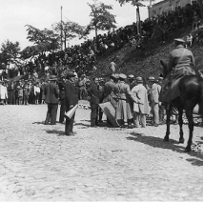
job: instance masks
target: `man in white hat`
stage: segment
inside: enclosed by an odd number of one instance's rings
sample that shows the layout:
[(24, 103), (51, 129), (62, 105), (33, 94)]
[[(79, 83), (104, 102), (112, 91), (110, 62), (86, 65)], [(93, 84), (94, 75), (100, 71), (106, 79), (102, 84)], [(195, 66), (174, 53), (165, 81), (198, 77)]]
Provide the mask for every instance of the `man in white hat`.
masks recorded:
[(135, 97), (136, 101), (133, 106), (134, 118), (134, 122), (136, 127), (139, 128), (140, 126), (139, 122), (140, 123), (141, 122), (142, 127), (145, 128), (146, 126), (146, 115), (149, 114), (149, 104), (148, 99), (147, 90), (144, 86), (142, 77), (137, 77), (136, 79), (137, 85), (132, 88), (132, 92), (134, 97)]

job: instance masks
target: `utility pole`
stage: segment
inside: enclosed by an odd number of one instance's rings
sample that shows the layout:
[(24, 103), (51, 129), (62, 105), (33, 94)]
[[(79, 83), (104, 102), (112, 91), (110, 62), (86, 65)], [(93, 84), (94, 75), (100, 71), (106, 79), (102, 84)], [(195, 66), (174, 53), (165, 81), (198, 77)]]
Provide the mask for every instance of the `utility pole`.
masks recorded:
[(62, 36), (63, 38), (63, 34), (62, 29), (63, 31), (62, 22), (62, 5), (61, 8), (61, 50), (63, 50), (63, 41)]

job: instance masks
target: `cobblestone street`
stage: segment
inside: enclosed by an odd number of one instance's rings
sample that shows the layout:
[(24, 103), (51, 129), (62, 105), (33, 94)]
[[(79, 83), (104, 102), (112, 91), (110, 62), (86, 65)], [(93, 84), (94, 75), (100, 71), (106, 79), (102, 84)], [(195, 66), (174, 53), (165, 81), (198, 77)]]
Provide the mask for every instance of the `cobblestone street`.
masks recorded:
[(169, 143), (163, 143), (166, 126), (162, 125), (157, 128), (149, 126), (147, 128), (133, 129), (125, 129), (101, 127), (95, 128), (89, 127), (90, 110), (78, 108), (76, 114), (76, 119), (74, 130), (77, 134), (74, 136), (63, 136), (65, 128), (64, 124), (59, 124), (52, 126), (43, 124), (46, 115), (47, 105), (37, 105), (19, 106), (9, 105), (0, 107), (1, 116), (0, 121), (0, 201), (203, 201), (203, 151), (201, 151), (203, 143), (203, 127), (195, 127), (194, 131), (193, 146), (193, 151), (189, 154), (185, 153), (184, 151), (188, 137), (188, 127), (184, 124), (185, 144), (178, 144), (179, 134), (179, 125), (171, 125), (171, 134)]

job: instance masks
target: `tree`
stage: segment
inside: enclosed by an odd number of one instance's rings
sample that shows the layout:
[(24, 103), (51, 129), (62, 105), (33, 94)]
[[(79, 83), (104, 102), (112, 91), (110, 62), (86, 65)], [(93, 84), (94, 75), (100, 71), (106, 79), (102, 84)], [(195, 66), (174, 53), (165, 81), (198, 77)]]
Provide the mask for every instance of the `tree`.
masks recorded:
[[(136, 11), (137, 23), (136, 21), (137, 25), (137, 29), (138, 33), (141, 33), (140, 18), (140, 16), (139, 7), (143, 7), (145, 6), (142, 2), (148, 1), (146, 0), (115, 0), (119, 2), (121, 6), (125, 3), (130, 3), (130, 1), (132, 5), (135, 6), (136, 6)], [(150, 2), (154, 0), (149, 0)]]
[[(62, 43), (64, 44), (64, 49), (66, 49), (67, 44), (67, 40), (68, 41), (78, 36), (81, 37), (82, 37), (85, 30), (85, 27), (81, 26), (78, 24), (74, 22), (69, 21), (65, 22), (61, 21), (61, 22), (53, 24), (52, 26), (53, 28), (62, 39)], [(61, 49), (63, 47), (62, 45)]]
[(112, 28), (116, 28), (116, 24), (115, 15), (112, 14), (108, 11), (113, 9), (111, 5), (105, 5), (104, 3), (100, 3), (96, 0), (94, 0), (94, 2), (95, 3), (91, 4), (88, 3), (89, 7), (90, 5), (91, 10), (90, 17), (92, 17), (92, 18), (88, 26), (87, 25), (87, 30), (89, 31), (91, 30), (95, 30), (95, 35), (97, 38), (97, 34), (98, 30), (104, 30), (102, 31), (109, 30)]
[(31, 42), (32, 42), (38, 47), (39, 51), (39, 52), (44, 51), (48, 51), (57, 50), (55, 49), (59, 48), (59, 42), (60, 38), (59, 38), (58, 34), (54, 33), (53, 30), (46, 29), (46, 28), (43, 30), (41, 30), (30, 25), (26, 25), (28, 34), (27, 39)]
[(11, 62), (16, 64), (17, 63), (17, 59), (19, 58), (20, 49), (19, 42), (14, 42), (16, 43), (11, 42), (8, 40), (7, 40), (3, 43), (2, 43), (0, 51), (1, 51), (0, 56), (0, 64), (2, 64), (7, 65), (11, 63)]

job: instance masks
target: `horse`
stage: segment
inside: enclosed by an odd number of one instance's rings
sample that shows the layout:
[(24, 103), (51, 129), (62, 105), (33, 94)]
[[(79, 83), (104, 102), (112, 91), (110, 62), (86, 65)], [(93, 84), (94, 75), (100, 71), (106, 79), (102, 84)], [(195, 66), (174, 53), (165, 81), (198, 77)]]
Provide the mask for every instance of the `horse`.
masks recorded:
[[(166, 132), (164, 139), (165, 143), (169, 141), (170, 129), (170, 118), (172, 107), (176, 107), (178, 111), (179, 119), (178, 118), (179, 128), (179, 135), (180, 135), (179, 139), (179, 143), (184, 143), (184, 136), (182, 127), (183, 123), (182, 117), (184, 109), (188, 120), (189, 133), (189, 137), (187, 145), (185, 149), (185, 152), (189, 152), (191, 151), (191, 147), (193, 135), (194, 126), (193, 117), (193, 110), (196, 105), (199, 105), (199, 113), (203, 119), (203, 78), (199, 75), (186, 75), (181, 78), (178, 84), (178, 86), (180, 93), (176, 98), (171, 101), (166, 103), (165, 105), (166, 109), (166, 117), (167, 115), (166, 123), (167, 127)], [(160, 60), (160, 62), (163, 67), (163, 78), (165, 79), (169, 72), (167, 64), (162, 60)]]

